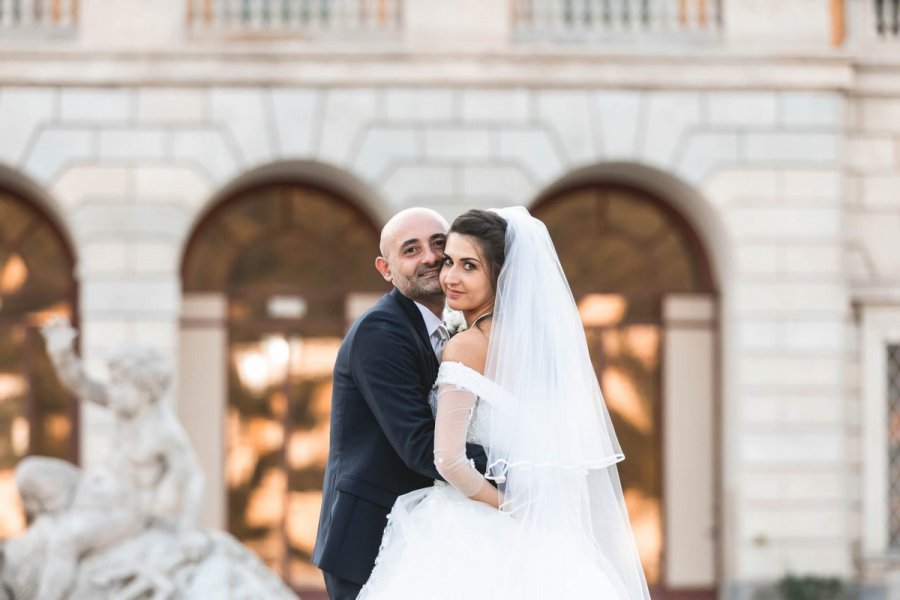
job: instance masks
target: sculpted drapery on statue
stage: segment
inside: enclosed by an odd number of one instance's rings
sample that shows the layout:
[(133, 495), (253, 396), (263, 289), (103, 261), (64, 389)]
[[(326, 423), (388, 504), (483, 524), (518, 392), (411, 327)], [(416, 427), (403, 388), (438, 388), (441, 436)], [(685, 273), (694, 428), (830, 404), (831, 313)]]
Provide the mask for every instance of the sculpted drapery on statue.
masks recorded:
[(120, 600), (186, 598), (297, 598), (294, 594), (249, 551), (225, 532), (200, 529), (204, 482), (197, 458), (167, 399), (173, 373), (164, 355), (143, 344), (131, 343), (119, 347), (108, 360), (109, 383), (103, 384), (88, 375), (74, 349), (75, 332), (66, 319), (55, 319), (43, 327), (47, 350), (63, 384), (82, 400), (108, 408), (114, 417), (112, 446), (107, 458), (83, 470), (64, 461), (45, 457), (27, 457), (16, 468), (16, 483), (32, 524), (23, 534), (4, 543), (0, 550), (0, 598), (47, 600), (81, 598)]

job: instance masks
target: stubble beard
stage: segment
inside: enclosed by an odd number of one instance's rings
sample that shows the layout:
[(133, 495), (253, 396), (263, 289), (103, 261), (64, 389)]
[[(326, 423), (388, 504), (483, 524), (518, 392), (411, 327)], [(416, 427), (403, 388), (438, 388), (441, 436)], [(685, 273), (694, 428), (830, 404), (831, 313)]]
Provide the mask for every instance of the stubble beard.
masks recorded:
[(416, 276), (405, 281), (405, 289), (400, 289), (407, 297), (417, 302), (424, 303), (440, 301), (444, 299), (444, 294), (438, 279), (428, 280), (422, 280)]
[[(432, 278), (426, 278), (417, 273), (412, 276), (407, 278), (402, 278), (402, 285), (396, 285), (401, 283), (400, 278), (395, 278), (395, 285), (407, 298), (424, 304), (442, 302), (444, 299), (444, 294), (440, 284), (439, 275)], [(435, 267), (433, 267), (423, 270), (431, 270)]]

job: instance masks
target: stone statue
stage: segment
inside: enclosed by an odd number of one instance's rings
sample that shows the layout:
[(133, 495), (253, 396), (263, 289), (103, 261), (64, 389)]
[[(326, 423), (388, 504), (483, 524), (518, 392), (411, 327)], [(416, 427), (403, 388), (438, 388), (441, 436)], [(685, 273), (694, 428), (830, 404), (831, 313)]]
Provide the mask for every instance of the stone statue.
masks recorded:
[(198, 461), (185, 433), (165, 398), (171, 383), (171, 371), (164, 357), (152, 348), (136, 343), (124, 344), (114, 351), (108, 362), (111, 383), (103, 385), (89, 378), (74, 350), (73, 342), (76, 334), (66, 320), (58, 319), (48, 323), (43, 329), (47, 350), (63, 384), (80, 399), (109, 408), (115, 417), (112, 452), (106, 462), (114, 472), (128, 476), (136, 487), (139, 498), (139, 510), (143, 518), (169, 521), (181, 532), (189, 532), (199, 527), (203, 500), (203, 476)]
[(108, 361), (110, 381), (107, 385), (89, 378), (74, 350), (75, 332), (66, 319), (54, 319), (42, 328), (48, 352), (62, 381), (78, 398), (109, 408), (115, 418), (112, 450), (103, 462), (82, 470), (62, 460), (43, 457), (27, 457), (16, 467), (16, 482), (31, 523), (26, 532), (0, 546), (0, 598), (47, 600), (81, 599), (120, 600), (193, 598), (293, 598), (297, 597), (250, 552), (227, 533), (200, 529), (204, 479), (195, 454), (167, 399), (172, 372), (163, 355), (144, 345), (130, 344), (120, 347)]

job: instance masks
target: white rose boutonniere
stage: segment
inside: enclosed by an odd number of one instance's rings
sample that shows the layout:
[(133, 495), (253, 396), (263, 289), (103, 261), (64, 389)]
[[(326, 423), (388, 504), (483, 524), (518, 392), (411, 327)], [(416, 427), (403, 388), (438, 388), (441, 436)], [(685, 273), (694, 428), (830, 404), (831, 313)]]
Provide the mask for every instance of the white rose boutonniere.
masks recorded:
[(465, 330), (467, 326), (465, 319), (462, 312), (448, 308), (445, 308), (443, 321), (451, 337)]

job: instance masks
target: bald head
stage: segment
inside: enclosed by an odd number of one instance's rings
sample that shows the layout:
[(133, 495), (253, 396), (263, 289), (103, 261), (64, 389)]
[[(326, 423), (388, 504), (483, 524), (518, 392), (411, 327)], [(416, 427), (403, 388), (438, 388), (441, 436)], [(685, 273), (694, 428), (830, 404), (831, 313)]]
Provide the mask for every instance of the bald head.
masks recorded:
[(446, 219), (434, 210), (422, 207), (413, 207), (401, 211), (396, 214), (386, 223), (381, 232), (380, 244), (379, 248), (382, 256), (389, 259), (391, 254), (398, 250), (400, 246), (407, 240), (406, 235), (422, 228), (433, 228), (434, 232), (446, 235), (449, 229), (449, 224)]
[(449, 226), (448, 222), (438, 213), (430, 209), (416, 207), (403, 210), (390, 219), (382, 231), (380, 243), (381, 256), (376, 259), (376, 267), (384, 279), (392, 283), (403, 295), (428, 307), (437, 315), (442, 311), (444, 299), (439, 280), (439, 276), (443, 262), (443, 252)]

